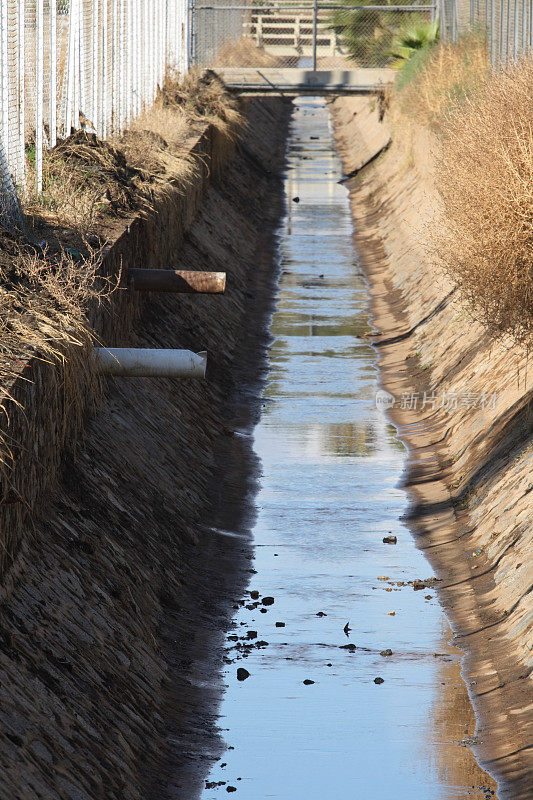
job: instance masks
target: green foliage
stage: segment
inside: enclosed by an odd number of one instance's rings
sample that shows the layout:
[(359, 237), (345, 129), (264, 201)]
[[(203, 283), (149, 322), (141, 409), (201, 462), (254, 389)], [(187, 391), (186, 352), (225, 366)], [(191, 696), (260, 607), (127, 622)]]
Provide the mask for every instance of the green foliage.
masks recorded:
[[(429, 24), (418, 12), (409, 13), (386, 10), (388, 6), (397, 5), (397, 0), (382, 0), (378, 3), (385, 10), (375, 9), (376, 0), (342, 0), (344, 8), (332, 12), (329, 18), (328, 28), (336, 32), (348, 57), (360, 65), (370, 67), (381, 67), (390, 66), (392, 59), (401, 57), (394, 52), (402, 30), (413, 33), (418, 25), (421, 29)], [(361, 6), (371, 5), (373, 8), (353, 8), (354, 5)], [(412, 41), (405, 36), (405, 44)], [(415, 34), (412, 45), (416, 49), (415, 38)]]
[(406, 86), (417, 81), (419, 76), (424, 70), (430, 61), (434, 51), (434, 47), (425, 47), (414, 52), (410, 58), (403, 65), (395, 83), (395, 87), (397, 91), (401, 91)]
[(424, 50), (428, 50), (438, 41), (439, 27), (437, 21), (431, 22), (419, 19), (417, 20), (411, 20), (400, 28), (391, 48), (390, 54), (394, 59), (391, 66), (398, 69), (403, 69), (406, 65), (412, 59), (414, 55)]

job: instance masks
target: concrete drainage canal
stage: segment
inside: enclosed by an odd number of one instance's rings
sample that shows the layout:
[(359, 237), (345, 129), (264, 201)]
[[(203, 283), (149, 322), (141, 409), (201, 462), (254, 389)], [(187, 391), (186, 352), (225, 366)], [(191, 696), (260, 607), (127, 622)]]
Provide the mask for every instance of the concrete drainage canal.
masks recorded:
[(280, 267), (277, 298), (270, 324), (266, 374), (251, 379), (246, 367), (246, 351), (261, 345), (260, 340), (245, 342), (233, 442), (219, 457), (221, 479), (207, 546), (199, 561), (219, 575), (228, 563), (239, 564), (239, 577), (215, 588), (228, 604), (226, 616), (222, 613), (188, 646), (187, 677), (183, 682), (189, 705), (169, 737), (177, 764), (168, 795), (183, 800), (196, 796), (208, 800), (234, 793), (243, 800), (344, 797), (381, 799), (418, 797), (445, 800), (495, 797), (496, 783), (478, 766), (470, 746), (475, 740), (475, 718), (461, 674), (461, 656), (438, 600), (432, 571), (402, 520), (408, 500), (400, 487), (407, 453), (375, 400), (379, 385), (377, 355), (366, 339), (372, 330), (366, 283), (352, 243), (352, 228), (347, 189), (338, 181), (343, 171), (334, 147), (329, 111), (321, 99), (299, 98), (294, 105), (285, 182), (286, 212), (276, 236), (277, 251), (263, 256)]

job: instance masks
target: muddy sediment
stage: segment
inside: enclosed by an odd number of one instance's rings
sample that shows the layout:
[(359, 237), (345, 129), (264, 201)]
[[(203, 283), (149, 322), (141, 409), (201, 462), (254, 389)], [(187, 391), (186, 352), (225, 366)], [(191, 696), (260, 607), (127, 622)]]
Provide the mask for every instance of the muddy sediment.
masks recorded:
[[(166, 795), (170, 778), (165, 765), (170, 754), (173, 714), (182, 714), (192, 690), (187, 681), (174, 682), (175, 670), (187, 671), (181, 654), (201, 641), (206, 621), (223, 628), (225, 601), (223, 580), (216, 586), (216, 575), (227, 566), (234, 584), (245, 580), (245, 547), (209, 562), (209, 530), (202, 517), (218, 500), (213, 484), (219, 450), (225, 446), (238, 447), (228, 406), (235, 381), (233, 367), (249, 331), (250, 308), (256, 302), (258, 263), (266, 251), (280, 208), (267, 202), (283, 162), (289, 108), (283, 102), (255, 102), (248, 108), (248, 128), (234, 158), (209, 185), (195, 219), (190, 221), (180, 253), (167, 253), (169, 239), (152, 243), (164, 262), (177, 266), (228, 272), (225, 296), (152, 295), (144, 304), (128, 340), (133, 346), (207, 349), (210, 355), (207, 382), (138, 379), (108, 381), (103, 407), (88, 425), (83, 442), (63, 466), (59, 488), (37, 518), (28, 520), (24, 560), (3, 603), (0, 636), (0, 756), (3, 768), (0, 797), (11, 800), (33, 797), (119, 800)], [(217, 608), (207, 606), (205, 587), (222, 597)]]
[[(480, 722), (474, 747), (480, 761), (499, 781), (499, 799), (520, 800), (533, 796), (533, 715), (531, 711), (533, 630), (531, 549), (533, 544), (530, 517), (532, 430), (530, 404), (533, 384), (525, 352), (511, 343), (493, 342), (482, 327), (465, 312), (452, 284), (442, 275), (436, 275), (427, 250), (428, 220), (440, 206), (432, 183), (431, 139), (423, 130), (410, 149), (398, 140), (376, 159), (390, 135), (386, 119), (380, 120), (380, 110), (362, 99), (339, 98), (332, 106), (340, 148), (347, 173), (354, 171), (354, 156), (363, 150), (370, 165), (349, 182), (357, 249), (370, 284), (383, 387), (397, 400), (389, 411), (401, 437), (411, 450), (407, 480), (413, 503), (409, 517), (420, 545), (443, 583), (439, 593), (454, 627), (457, 644), (466, 651), (465, 675)], [(357, 171), (363, 166), (358, 155), (355, 156)]]

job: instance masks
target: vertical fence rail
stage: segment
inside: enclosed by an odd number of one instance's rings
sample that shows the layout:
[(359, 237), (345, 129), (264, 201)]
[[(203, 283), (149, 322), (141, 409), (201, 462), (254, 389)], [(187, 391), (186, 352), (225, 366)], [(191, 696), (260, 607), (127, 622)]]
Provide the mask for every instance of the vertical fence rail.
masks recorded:
[[(152, 103), (169, 67), (184, 73), (191, 63), (202, 63), (213, 57), (222, 45), (249, 36), (268, 50), (268, 39), (262, 27), (244, 7), (251, 4), (245, 0), (0, 0), (0, 217), (8, 208), (14, 215), (19, 207), (17, 196), (5, 196), (15, 184), (20, 191), (42, 190), (45, 149), (81, 127), (95, 131), (102, 138), (117, 135)], [(533, 0), (471, 0), (467, 3), (456, 0), (436, 0), (442, 38), (455, 39), (468, 25), (485, 28), (493, 65), (515, 61), (533, 50)], [(317, 14), (311, 33), (314, 67), (318, 49), (323, 60), (326, 36), (323, 23), (316, 25)], [(259, 0), (267, 15), (283, 8), (283, 0)], [(325, 12), (325, 0), (309, 0), (305, 5)], [(300, 38), (310, 35), (302, 32)]]
[(20, 206), (15, 190), (42, 192), (46, 148), (55, 147), (58, 140), (81, 128), (95, 132), (102, 138), (117, 135), (152, 103), (168, 69), (187, 71), (189, 64), (188, 0), (0, 0), (0, 222), (13, 227), (6, 214), (20, 215)]

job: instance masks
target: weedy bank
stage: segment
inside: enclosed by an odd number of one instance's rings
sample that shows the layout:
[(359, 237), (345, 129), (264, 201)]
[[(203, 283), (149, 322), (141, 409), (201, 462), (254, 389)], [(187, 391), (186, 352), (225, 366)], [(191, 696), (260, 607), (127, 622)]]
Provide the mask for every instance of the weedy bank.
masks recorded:
[(458, 288), (463, 302), (475, 318), (495, 337), (509, 336), (530, 348), (533, 335), (533, 179), (533, 59), (529, 58), (494, 71), (490, 70), (488, 55), (483, 39), (477, 35), (469, 35), (457, 44), (441, 44), (418, 52), (405, 67), (392, 101), (397, 139), (405, 138), (409, 146), (420, 125), (432, 131), (434, 181), (443, 205), (438, 225), (429, 231), (434, 247), (433, 257), (438, 267), (443, 268)]

